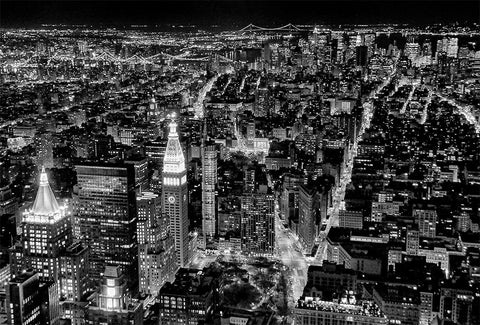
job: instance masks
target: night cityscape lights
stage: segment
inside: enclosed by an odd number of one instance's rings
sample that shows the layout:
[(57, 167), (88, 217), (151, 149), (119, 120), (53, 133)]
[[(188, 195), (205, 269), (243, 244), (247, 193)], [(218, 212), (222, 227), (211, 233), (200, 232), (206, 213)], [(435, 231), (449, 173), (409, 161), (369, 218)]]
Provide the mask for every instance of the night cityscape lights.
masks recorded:
[(480, 325), (480, 4), (476, 1), (215, 1), (0, 1), (0, 325), (393, 325)]

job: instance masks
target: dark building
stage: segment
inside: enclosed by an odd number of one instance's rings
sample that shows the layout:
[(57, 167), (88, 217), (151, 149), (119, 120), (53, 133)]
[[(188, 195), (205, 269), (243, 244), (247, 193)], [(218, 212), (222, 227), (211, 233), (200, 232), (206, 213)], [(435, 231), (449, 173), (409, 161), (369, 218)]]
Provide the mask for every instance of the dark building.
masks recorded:
[(7, 290), (7, 312), (8, 324), (14, 325), (18, 324), (27, 325), (50, 325), (58, 324), (59, 317), (58, 292), (57, 286), (52, 282), (41, 282), (37, 273), (32, 270), (26, 270), (10, 280)]
[(274, 198), (273, 194), (258, 191), (260, 192), (242, 195), (241, 204), (242, 209), (241, 230), (242, 251), (247, 254), (256, 255), (268, 255), (273, 253), (275, 242), (275, 231)]
[(78, 185), (78, 196), (74, 215), (76, 231), (81, 239), (90, 246), (90, 278), (97, 283), (101, 280), (106, 265), (120, 266), (124, 270), (131, 288), (135, 286), (138, 281), (137, 262), (138, 257), (136, 231), (137, 213), (136, 204), (134, 166), (125, 164), (114, 164), (99, 163), (95, 164), (85, 164), (76, 166)]
[(366, 46), (357, 46), (356, 49), (356, 66), (366, 67), (367, 66), (368, 58), (368, 47)]
[(203, 323), (214, 307), (215, 298), (215, 294), (217, 287), (217, 277), (206, 270), (202, 271), (197, 269), (185, 269), (181, 268), (177, 273), (174, 283), (167, 283), (160, 291), (159, 297), (160, 303), (160, 325), (178, 325), (183, 324), (194, 325)]

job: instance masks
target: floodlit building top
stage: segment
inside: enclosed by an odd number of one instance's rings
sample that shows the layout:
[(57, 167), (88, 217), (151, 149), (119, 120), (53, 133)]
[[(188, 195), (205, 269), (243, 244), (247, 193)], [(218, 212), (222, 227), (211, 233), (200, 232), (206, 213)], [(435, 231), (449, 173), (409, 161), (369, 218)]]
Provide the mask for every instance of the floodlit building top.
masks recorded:
[(43, 166), (40, 175), (40, 179), (39, 186), (36, 197), (31, 209), (26, 211), (24, 215), (24, 221), (34, 223), (53, 223), (57, 221), (62, 218), (65, 214), (65, 207), (59, 205), (51, 188), (49, 184), (47, 175), (44, 167)]
[(185, 160), (183, 152), (179, 138), (177, 130), (177, 124), (174, 120), (174, 115), (169, 125), (170, 130), (169, 131), (168, 140), (164, 158), (164, 172), (171, 173), (180, 173), (186, 170), (185, 164)]

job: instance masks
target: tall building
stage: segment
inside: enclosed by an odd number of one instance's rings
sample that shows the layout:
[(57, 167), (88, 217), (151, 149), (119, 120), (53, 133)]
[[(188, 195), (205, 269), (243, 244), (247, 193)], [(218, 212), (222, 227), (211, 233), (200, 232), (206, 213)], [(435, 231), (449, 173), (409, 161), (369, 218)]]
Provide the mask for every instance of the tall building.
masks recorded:
[(55, 283), (50, 281), (42, 283), (37, 272), (31, 270), (25, 270), (10, 280), (6, 288), (7, 312), (8, 325), (54, 325), (59, 324), (58, 288)]
[(366, 46), (357, 46), (356, 49), (356, 66), (366, 67), (367, 66), (368, 58), (368, 47)]
[(305, 185), (300, 186), (299, 199), (299, 211), (298, 232), (299, 239), (308, 254), (310, 254), (313, 247), (316, 234), (315, 227), (316, 229), (317, 220), (319, 216), (319, 211), (321, 199), (320, 193), (314, 189), (308, 187)]
[(91, 325), (143, 325), (143, 307), (142, 303), (132, 299), (128, 293), (127, 284), (120, 267), (107, 266), (104, 271), (103, 280), (99, 291), (93, 294), (89, 299), (89, 304), (86, 310), (85, 317), (86, 324)]
[(188, 200), (187, 175), (185, 163), (185, 159), (177, 131), (177, 123), (172, 120), (169, 125), (169, 131), (168, 140), (163, 163), (163, 182), (162, 191), (163, 213), (169, 217), (170, 221), (171, 230), (175, 240), (175, 250), (177, 255), (178, 265), (181, 267), (188, 265), (190, 258), (189, 247), (188, 224)]
[(157, 103), (155, 99), (155, 97), (151, 97), (149, 101), (148, 106), (146, 110), (146, 117), (148, 121), (154, 122), (158, 122), (161, 116), (159, 108)]
[(137, 224), (137, 228), (139, 268), (139, 289), (140, 293), (147, 295), (157, 296), (160, 289), (167, 281), (173, 281), (177, 267), (177, 261), (175, 251), (174, 239), (170, 232), (170, 226), (168, 217), (164, 214), (162, 214), (161, 197), (155, 193), (145, 192), (137, 198), (138, 219)]
[(410, 255), (418, 255), (419, 251), (419, 243), (420, 245), (419, 238), (419, 231), (410, 229), (408, 231), (407, 229), (406, 242), (406, 253)]
[(91, 289), (89, 278), (89, 249), (77, 241), (67, 248), (60, 258), (60, 269), (59, 296), (61, 297), (60, 306), (62, 318), (69, 319), (72, 325), (77, 325), (84, 324), (84, 307), (87, 296)]
[(436, 229), (437, 215), (436, 210), (434, 206), (427, 206), (426, 208), (419, 206), (414, 207), (412, 215), (415, 221), (418, 225), (419, 231), (419, 235), (425, 237), (436, 237)]
[(134, 169), (132, 165), (121, 164), (93, 163), (76, 166), (78, 185), (78, 195), (74, 215), (75, 225), (79, 230), (80, 237), (90, 248), (90, 278), (97, 283), (101, 280), (106, 265), (120, 266), (126, 273), (129, 284), (132, 288), (136, 285), (137, 279), (138, 257), (136, 231), (137, 214), (136, 205)]
[(55, 284), (56, 293), (61, 301), (61, 316), (71, 320), (75, 311), (75, 307), (85, 296), (89, 289), (88, 278), (88, 249), (78, 242), (73, 242), (73, 236), (70, 216), (66, 212), (66, 207), (59, 205), (49, 185), (47, 175), (43, 167), (40, 177), (40, 184), (36, 198), (31, 208), (26, 211), (23, 216), (21, 241), (14, 248), (11, 264), (12, 274), (21, 274), (26, 269), (34, 269), (37, 273), (37, 277), (42, 281), (50, 281)]
[(299, 211), (298, 232), (299, 239), (307, 253), (310, 254), (314, 244), (315, 239), (319, 232), (321, 227), (322, 221), (326, 219), (329, 199), (331, 194), (327, 178), (323, 183), (323, 179), (317, 179), (319, 180), (307, 185), (301, 185), (299, 193)]
[(129, 160), (125, 160), (125, 164), (130, 164), (134, 166), (135, 176), (135, 187), (137, 192), (140, 192), (148, 190), (149, 186), (148, 177), (148, 159), (146, 158), (130, 158)]
[(215, 143), (205, 143), (202, 147), (202, 227), (203, 235), (207, 244), (212, 241), (216, 233), (216, 195), (217, 173), (217, 149)]
[(280, 207), (281, 213), (285, 221), (289, 222), (294, 220), (297, 221), (298, 219), (298, 208), (299, 190), (299, 186), (305, 183), (305, 179), (304, 175), (299, 175), (288, 173), (283, 175), (284, 180), (283, 185), (283, 190), (280, 202)]
[(9, 214), (15, 214), (18, 208), (18, 204), (17, 200), (13, 194), (8, 184), (3, 184), (1, 185), (0, 186), (0, 216), (6, 215)]
[(242, 216), (241, 223), (241, 231), (242, 249), (246, 254), (257, 255), (269, 255), (273, 253), (275, 241), (275, 226), (274, 203), (274, 196), (266, 192), (262, 193), (253, 193), (243, 195), (241, 201)]
[(254, 168), (246, 168), (244, 172), (244, 187), (245, 191), (249, 193), (253, 193), (254, 192), (256, 187), (255, 170)]
[(45, 168), (41, 169), (39, 186), (35, 200), (31, 208), (24, 213), (22, 223), (22, 227), (21, 246), (17, 246), (17, 253), (20, 253), (13, 259), (12, 268), (12, 274), (18, 273), (25, 269), (33, 269), (37, 271), (40, 280), (58, 282), (60, 275), (60, 256), (72, 242), (72, 232), (70, 218), (67, 216), (65, 207), (59, 205), (49, 184)]

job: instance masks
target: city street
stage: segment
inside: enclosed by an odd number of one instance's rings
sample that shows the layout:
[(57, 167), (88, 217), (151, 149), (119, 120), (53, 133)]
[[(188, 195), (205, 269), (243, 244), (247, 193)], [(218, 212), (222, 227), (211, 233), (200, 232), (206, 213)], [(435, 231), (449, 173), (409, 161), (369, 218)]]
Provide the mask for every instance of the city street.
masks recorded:
[(292, 301), (296, 302), (303, 292), (303, 289), (306, 283), (308, 266), (306, 259), (302, 252), (301, 246), (297, 239), (290, 229), (285, 228), (282, 223), (277, 214), (276, 225), (276, 235), (277, 253), (283, 264), (291, 269), (290, 277), (293, 293)]
[(332, 206), (328, 212), (330, 216), (323, 231), (321, 231), (319, 236), (317, 239), (319, 245), (315, 256), (310, 263), (317, 265), (322, 265), (323, 261), (327, 259), (326, 252), (326, 238), (331, 228), (339, 225), (339, 211), (343, 209), (345, 204), (344, 202), (346, 187), (351, 181), (354, 158), (357, 156), (358, 144), (366, 130), (370, 127), (370, 123), (374, 112), (374, 107), (372, 102), (372, 98), (375, 98), (379, 91), (381, 90), (391, 82), (396, 73), (396, 67), (386, 80), (370, 94), (368, 101), (363, 104), (363, 112), (360, 130), (357, 136), (354, 140), (353, 146), (349, 152), (348, 158), (340, 180), (340, 186), (337, 186), (333, 196)]

